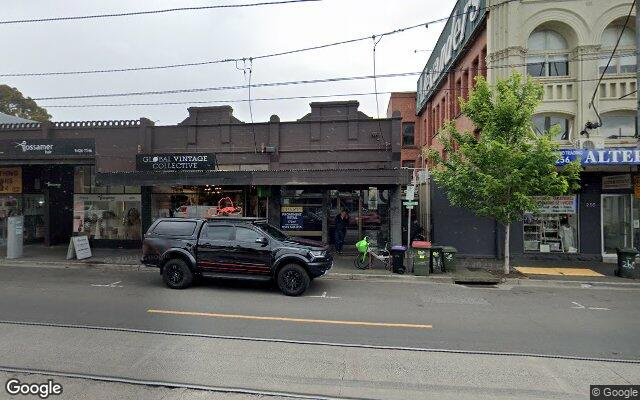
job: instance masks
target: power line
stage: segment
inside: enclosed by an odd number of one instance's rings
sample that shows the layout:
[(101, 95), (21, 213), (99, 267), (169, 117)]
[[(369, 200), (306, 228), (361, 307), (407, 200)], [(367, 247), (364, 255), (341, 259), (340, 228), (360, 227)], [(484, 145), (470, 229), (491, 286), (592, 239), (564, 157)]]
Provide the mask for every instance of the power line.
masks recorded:
[[(40, 97), (32, 99), (37, 101), (46, 100), (78, 99), (93, 98), (120, 97), (135, 96), (187, 93), (195, 93), (213, 91), (246, 89), (249, 85), (234, 85), (230, 86), (226, 86), (199, 88), (149, 91), (133, 92), (79, 95)], [(345, 77), (341, 77), (318, 79), (252, 84), (252, 88), (285, 86), (305, 84), (325, 83), (345, 81), (362, 80), (377, 78), (390, 78), (420, 75), (422, 72), (405, 72), (401, 73), (395, 73)], [(488, 66), (484, 69), (513, 68), (527, 66), (527, 62), (520, 64), (516, 64), (492, 66)], [(602, 57), (585, 58), (581, 59), (571, 60), (580, 62), (601, 59)], [(447, 71), (455, 71), (462, 72), (465, 70), (459, 69), (451, 69)], [(574, 80), (574, 82), (587, 81), (591, 80)], [(439, 73), (439, 71), (434, 71), (431, 73)]]
[[(120, 107), (143, 106), (185, 105), (194, 104), (217, 104), (240, 103), (248, 102), (249, 100), (245, 98), (243, 99), (211, 100), (177, 101), (155, 102), (141, 102), (119, 103), (83, 104), (45, 104), (41, 107), (48, 108), (83, 108), (106, 107)], [(322, 98), (341, 97), (375, 96), (377, 92), (356, 92), (352, 93), (337, 93), (322, 95), (311, 95), (289, 96), (254, 98), (251, 99), (252, 102), (273, 101), (308, 99)], [(378, 95), (398, 92), (398, 90), (393, 91), (377, 91)], [(619, 98), (622, 99), (634, 94), (638, 91), (632, 91)], [(598, 79), (581, 79), (576, 82), (596, 81)], [(457, 89), (441, 88), (442, 91), (454, 91)], [(467, 85), (459, 89), (470, 89)], [(569, 81), (572, 83), (577, 81)]]
[[(170, 102), (133, 103), (117, 103), (95, 104), (63, 105), (44, 105), (41, 107), (50, 108), (80, 108), (103, 107), (143, 106), (181, 105), (196, 104), (205, 104), (220, 103), (224, 104), (229, 103), (239, 103), (248, 102), (249, 100), (245, 98), (243, 99), (213, 100), (176, 101)], [(317, 95), (295, 96), (278, 97), (256, 98), (251, 99), (252, 102), (261, 101), (293, 100), (302, 99), (328, 98), (331, 97), (350, 97), (374, 95), (376, 94), (373, 92), (361, 92), (357, 93), (347, 93), (337, 94)], [(390, 94), (396, 91), (378, 91), (378, 94)]]
[(634, 0), (632, 4), (629, 12), (627, 16), (624, 24), (622, 28), (619, 36), (614, 47), (610, 57), (608, 57), (608, 61), (599, 78), (593, 93), (589, 106), (594, 108), (599, 121), (600, 126), (602, 125), (602, 121), (594, 103), (600, 84), (606, 73), (614, 57), (625, 30), (629, 22), (631, 16), (635, 7), (636, 0)]
[[(210, 60), (199, 62), (179, 63), (153, 66), (133, 67), (71, 71), (20, 73), (0, 73), (0, 77), (48, 76), (71, 75), (93, 74), (155, 70), (208, 65), (224, 63), (229, 63), (242, 61), (250, 58), (254, 60), (264, 59), (322, 49), (347, 44), (354, 43), (370, 39), (371, 35), (362, 37), (296, 49), (248, 57), (236, 58), (226, 58), (215, 60)], [(428, 25), (428, 24), (440, 21), (436, 20), (409, 26), (378, 34), (372, 36), (380, 37), (387, 36), (411, 30)]]
[[(249, 85), (235, 85), (233, 86), (226, 86), (202, 88), (155, 91), (134, 92), (103, 94), (78, 95), (74, 96), (60, 96), (33, 98), (33, 100), (75, 99), (90, 98), (117, 97), (131, 96), (154, 95), (184, 93), (192, 93), (212, 91), (246, 89)], [(261, 87), (269, 87), (321, 83), (356, 80), (373, 79), (372, 75), (358, 76), (306, 80), (252, 84), (252, 88)], [(420, 72), (405, 72), (403, 73), (396, 73), (381, 75), (377, 76), (386, 78), (418, 75)]]
[[(22, 73), (0, 73), (0, 77), (50, 76), (73, 75), (107, 73), (142, 71), (164, 69), (198, 66), (241, 61), (251, 58), (255, 60), (281, 56), (310, 51), (369, 40), (373, 36), (378, 37), (382, 37), (396, 34), (422, 27), (426, 28), (431, 24), (447, 21), (452, 17), (460, 16), (469, 13), (469, 11), (449, 15), (449, 17), (436, 19), (378, 34), (371, 35), (303, 48), (249, 57), (235, 58), (224, 58), (216, 60), (170, 64), (153, 66), (131, 67), (127, 67), (107, 69), (98, 69), (71, 71), (56, 71), (44, 72)], [(505, 0), (504, 2), (490, 6), (477, 9), (491, 9), (517, 0)]]
[(87, 15), (83, 16), (72, 16), (54, 17), (31, 19), (9, 20), (0, 21), (0, 25), (28, 23), (53, 22), (76, 20), (82, 20), (104, 18), (121, 17), (141, 15), (146, 15), (168, 13), (182, 11), (192, 11), (212, 9), (239, 8), (273, 5), (279, 5), (293, 3), (318, 2), (323, 0), (280, 0), (282, 1), (262, 2), (239, 4), (217, 5), (208, 6), (182, 7), (165, 9), (142, 11), (115, 13)]

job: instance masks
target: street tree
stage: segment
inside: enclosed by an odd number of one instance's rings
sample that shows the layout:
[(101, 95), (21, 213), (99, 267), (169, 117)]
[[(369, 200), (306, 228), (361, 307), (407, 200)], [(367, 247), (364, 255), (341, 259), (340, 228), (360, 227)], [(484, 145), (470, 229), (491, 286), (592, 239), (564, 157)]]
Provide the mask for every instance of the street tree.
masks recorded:
[(4, 84), (0, 84), (0, 112), (11, 115), (23, 118), (41, 122), (49, 121), (51, 118), (46, 109), (39, 106), (32, 98), (28, 97), (25, 98), (21, 92), (16, 88)]
[(468, 132), (461, 132), (450, 122), (441, 133), (440, 141), (443, 145), (445, 157), (431, 149), (428, 155), (434, 166), (431, 172), (436, 184), (445, 190), (451, 205), (467, 208), (477, 215), (497, 219), (504, 227), (504, 273), (508, 275), (510, 266), (510, 228), (512, 223), (522, 220), (526, 212), (536, 212), (539, 207), (539, 196), (547, 197), (566, 194), (579, 188), (579, 175), (581, 168), (578, 163), (571, 163), (559, 169), (555, 164), (561, 155), (552, 137), (558, 133), (559, 127), (554, 127), (551, 131), (537, 136), (532, 128), (532, 117), (543, 96), (543, 87), (528, 77), (524, 79), (520, 74), (514, 73), (510, 77), (498, 81), (496, 87), (490, 87), (482, 75), (476, 78), (476, 85), (467, 102), (460, 98), (462, 113), (471, 119), (479, 135)]

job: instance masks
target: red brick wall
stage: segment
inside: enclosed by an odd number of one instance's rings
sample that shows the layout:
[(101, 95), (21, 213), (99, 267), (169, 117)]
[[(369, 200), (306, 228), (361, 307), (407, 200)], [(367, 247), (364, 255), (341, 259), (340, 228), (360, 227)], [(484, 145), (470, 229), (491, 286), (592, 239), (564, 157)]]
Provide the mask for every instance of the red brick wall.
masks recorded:
[(473, 125), (468, 118), (460, 114), (460, 108), (457, 99), (461, 97), (468, 98), (469, 89), (474, 85), (473, 77), (480, 74), (486, 77), (486, 26), (477, 35), (473, 42), (469, 43), (465, 52), (452, 67), (448, 74), (442, 81), (437, 89), (418, 116), (416, 125), (421, 125), (422, 142), (428, 147), (436, 150), (442, 154), (444, 149), (439, 140), (438, 130), (448, 121), (454, 120), (458, 130), (463, 130), (473, 131)]
[(406, 161), (412, 160), (417, 162), (418, 157), (422, 146), (421, 139), (422, 138), (420, 126), (417, 122), (416, 111), (416, 92), (395, 92), (391, 94), (387, 110), (387, 117), (391, 117), (394, 111), (399, 111), (402, 117), (403, 124), (409, 122), (415, 123), (414, 140), (415, 146), (406, 146), (403, 144), (401, 151), (401, 165)]

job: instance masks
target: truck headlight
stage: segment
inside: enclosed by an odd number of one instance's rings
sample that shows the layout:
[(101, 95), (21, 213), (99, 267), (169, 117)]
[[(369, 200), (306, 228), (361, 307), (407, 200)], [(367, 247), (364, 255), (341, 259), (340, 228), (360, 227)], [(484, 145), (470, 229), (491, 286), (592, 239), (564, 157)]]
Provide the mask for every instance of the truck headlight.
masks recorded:
[(325, 256), (325, 252), (320, 250), (321, 251), (317, 251), (311, 250), (313, 251), (309, 251), (310, 256), (314, 258), (320, 258)]

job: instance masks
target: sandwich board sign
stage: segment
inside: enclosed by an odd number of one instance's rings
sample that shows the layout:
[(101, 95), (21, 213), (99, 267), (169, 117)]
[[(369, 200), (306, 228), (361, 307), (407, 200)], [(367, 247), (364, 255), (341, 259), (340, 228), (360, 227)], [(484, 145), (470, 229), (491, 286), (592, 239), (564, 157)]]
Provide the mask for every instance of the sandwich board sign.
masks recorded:
[(85, 235), (81, 236), (73, 236), (70, 240), (66, 259), (73, 259), (74, 255), (79, 260), (88, 258), (92, 257), (92, 254), (88, 238), (88, 236)]

